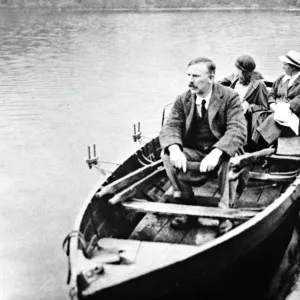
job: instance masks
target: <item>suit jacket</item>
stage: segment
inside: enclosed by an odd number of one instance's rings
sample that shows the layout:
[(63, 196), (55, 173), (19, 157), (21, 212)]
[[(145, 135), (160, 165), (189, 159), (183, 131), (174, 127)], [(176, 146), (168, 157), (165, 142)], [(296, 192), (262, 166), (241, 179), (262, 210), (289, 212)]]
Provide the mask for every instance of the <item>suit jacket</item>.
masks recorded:
[[(230, 88), (223, 86), (218, 83), (213, 83), (213, 89), (207, 112), (210, 129), (218, 141), (213, 146), (213, 148), (218, 148), (230, 156), (234, 156), (238, 149), (242, 147), (246, 143), (247, 137), (247, 126), (240, 100), (238, 94)], [(191, 126), (196, 106), (195, 104), (196, 96), (189, 91), (188, 91), (178, 96), (174, 104), (170, 115), (167, 121), (163, 126), (160, 133), (159, 138), (162, 149), (166, 151), (169, 146), (173, 144), (178, 144), (182, 149), (188, 143), (189, 139), (192, 139), (191, 132)]]
[[(291, 111), (294, 112), (300, 119), (300, 75), (287, 90), (282, 88), (281, 81), (284, 76), (283, 74), (274, 82), (271, 90), (269, 96), (268, 100), (269, 104), (274, 103), (285, 101), (284, 102), (289, 102)], [(257, 143), (259, 138), (259, 133), (267, 143), (271, 144), (281, 135), (283, 130), (285, 130), (284, 126), (279, 126), (274, 119), (274, 115), (273, 113), (257, 128), (258, 134), (256, 139), (254, 139)]]
[(298, 76), (298, 77), (288, 89), (286, 94), (286, 91), (281, 91), (280, 89), (280, 85), (281, 81), (284, 76), (285, 75), (282, 75), (274, 82), (268, 98), (268, 100), (269, 104), (277, 102), (279, 98), (285, 98), (286, 102), (290, 103), (290, 108), (299, 118), (300, 116), (300, 76)]

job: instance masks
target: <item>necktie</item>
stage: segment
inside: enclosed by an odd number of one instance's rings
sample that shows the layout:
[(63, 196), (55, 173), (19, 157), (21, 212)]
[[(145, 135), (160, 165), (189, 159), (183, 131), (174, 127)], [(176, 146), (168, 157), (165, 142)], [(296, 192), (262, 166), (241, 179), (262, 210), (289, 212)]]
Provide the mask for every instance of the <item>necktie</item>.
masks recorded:
[(201, 118), (205, 118), (204, 117), (206, 113), (206, 106), (205, 108), (206, 101), (207, 100), (203, 99), (201, 105)]

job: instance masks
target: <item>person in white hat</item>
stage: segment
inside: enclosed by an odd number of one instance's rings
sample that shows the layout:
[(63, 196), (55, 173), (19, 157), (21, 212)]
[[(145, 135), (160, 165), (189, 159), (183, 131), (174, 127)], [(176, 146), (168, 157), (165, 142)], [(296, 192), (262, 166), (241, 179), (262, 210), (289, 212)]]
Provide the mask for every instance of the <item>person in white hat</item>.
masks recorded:
[(268, 97), (268, 101), (270, 108), (273, 113), (267, 117), (265, 121), (257, 128), (256, 133), (253, 138), (256, 143), (261, 143), (265, 146), (271, 145), (277, 140), (279, 136), (288, 136), (299, 135), (300, 102), (300, 53), (294, 50), (290, 50), (285, 56), (280, 56), (279, 58), (283, 63), (283, 69), (286, 73), (280, 76), (273, 84), (272, 88)]

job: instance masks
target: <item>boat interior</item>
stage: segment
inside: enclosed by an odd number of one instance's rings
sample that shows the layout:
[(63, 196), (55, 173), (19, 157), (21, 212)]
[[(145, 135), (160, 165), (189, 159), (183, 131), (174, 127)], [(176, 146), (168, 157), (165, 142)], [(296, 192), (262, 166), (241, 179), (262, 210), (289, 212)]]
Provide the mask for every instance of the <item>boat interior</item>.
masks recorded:
[[(100, 190), (95, 195), (89, 207), (90, 214), (84, 217), (89, 221), (82, 224), (82, 232), (85, 240), (90, 241), (88, 249), (93, 249), (94, 241), (103, 238), (109, 238), (159, 242), (190, 245), (200, 245), (225, 233), (228, 229), (222, 229), (222, 221), (231, 220), (231, 229), (254, 216), (280, 196), (300, 172), (300, 162), (298, 158), (290, 159), (276, 155), (257, 159), (253, 164), (248, 166), (250, 176), (247, 185), (237, 193), (232, 205), (227, 209), (221, 209), (217, 207), (220, 200), (220, 196), (217, 178), (212, 178), (201, 185), (194, 185), (193, 187), (196, 203), (191, 205), (174, 204), (173, 199), (173, 189), (167, 177), (163, 167), (160, 163), (146, 175), (127, 187), (108, 195)], [(178, 215), (186, 215), (200, 218), (194, 227), (183, 230), (174, 229), (170, 226), (172, 219)]]
[[(92, 294), (98, 290), (118, 283), (131, 278), (135, 278), (152, 270), (174, 263), (199, 252), (199, 246), (206, 244), (238, 226), (256, 215), (281, 195), (300, 172), (300, 161), (282, 159), (275, 156), (273, 157), (258, 159), (250, 168), (250, 178), (246, 187), (237, 193), (233, 206), (227, 209), (222, 209), (217, 207), (220, 200), (217, 178), (213, 178), (200, 186), (193, 186), (196, 201), (196, 205), (172, 204), (173, 190), (161, 164), (157, 164), (157, 168), (151, 171), (149, 175), (123, 189), (119, 192), (108, 195), (101, 195), (101, 189), (94, 196), (83, 218), (79, 248), (83, 250), (82, 263), (82, 269), (93, 270), (99, 275), (105, 273), (105, 276), (90, 276), (89, 280), (83, 272), (81, 274), (82, 286), (86, 286), (85, 294)], [(189, 215), (199, 220), (191, 227), (183, 230), (175, 229), (171, 226), (172, 219), (178, 215)], [(229, 219), (231, 226), (223, 228), (222, 224)]]
[[(173, 199), (173, 189), (169, 182), (159, 188), (154, 186), (151, 191), (147, 191), (147, 197), (135, 197), (129, 201), (123, 203), (124, 209), (135, 211), (148, 211), (131, 233), (128, 238), (136, 240), (162, 242), (191, 245), (200, 245), (220, 235), (220, 220), (231, 219), (234, 226), (240, 224), (266, 207), (276, 199), (288, 186), (288, 181), (279, 181), (275, 182), (271, 180), (250, 179), (248, 185), (241, 191), (236, 196), (232, 210), (228, 209), (223, 211), (217, 207), (220, 200), (220, 195), (218, 185), (218, 180), (215, 178), (200, 186), (193, 186), (196, 203), (196, 207), (188, 205), (172, 204)], [(192, 228), (181, 230), (172, 228), (171, 222), (175, 215), (179, 215), (184, 214), (199, 217), (199, 222)], [(262, 173), (275, 174), (280, 173), (280, 164), (262, 159), (252, 167), (250, 171), (254, 174)], [(299, 171), (297, 164), (293, 163), (294, 171)], [(285, 160), (284, 170), (288, 164)], [(208, 217), (211, 221), (205, 222)]]

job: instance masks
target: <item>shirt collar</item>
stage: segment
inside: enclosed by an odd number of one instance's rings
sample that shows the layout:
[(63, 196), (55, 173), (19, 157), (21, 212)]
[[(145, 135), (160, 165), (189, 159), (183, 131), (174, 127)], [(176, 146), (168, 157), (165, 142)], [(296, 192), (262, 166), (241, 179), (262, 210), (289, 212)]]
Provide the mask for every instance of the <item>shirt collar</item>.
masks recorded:
[(292, 81), (293, 82), (299, 77), (300, 73), (300, 70), (299, 72), (295, 74), (295, 75), (291, 77), (291, 76), (286, 74), (282, 79), (282, 82), (284, 82), (288, 80), (290, 80), (290, 85)]
[(300, 73), (300, 70), (299, 72), (295, 74), (295, 75), (291, 77), (290, 84), (291, 84), (299, 77)]
[(206, 101), (205, 106), (207, 107), (210, 100), (212, 93), (212, 89), (205, 97), (199, 96), (200, 95), (196, 94), (196, 104), (198, 105), (202, 104), (202, 100), (205, 99)]
[(286, 74), (286, 75), (283, 76), (282, 81), (283, 83), (290, 79), (292, 77), (290, 76)]

